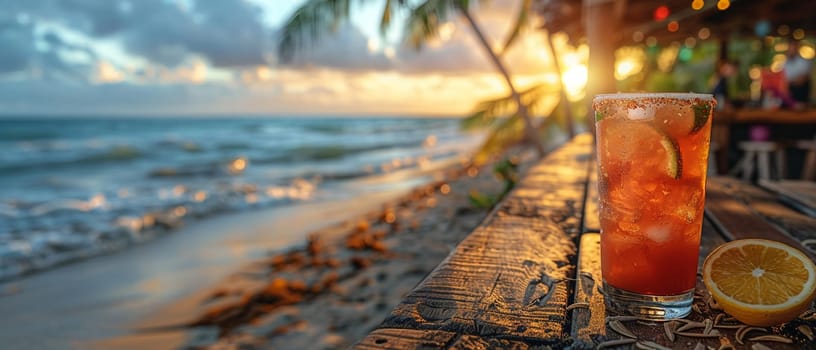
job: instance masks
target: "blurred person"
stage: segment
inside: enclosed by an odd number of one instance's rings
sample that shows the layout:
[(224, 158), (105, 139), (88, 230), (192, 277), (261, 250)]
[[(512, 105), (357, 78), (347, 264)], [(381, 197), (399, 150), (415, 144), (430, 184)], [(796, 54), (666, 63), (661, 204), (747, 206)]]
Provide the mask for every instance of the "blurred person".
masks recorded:
[(766, 67), (761, 70), (761, 87), (763, 99), (762, 106), (765, 109), (792, 108), (796, 108), (798, 102), (791, 97), (787, 80), (784, 71), (775, 72)]
[(811, 90), (811, 79), (812, 61), (804, 58), (799, 53), (800, 46), (800, 41), (792, 41), (789, 45), (786, 56), (787, 58), (783, 69), (788, 85), (788, 90), (791, 98), (799, 104), (808, 104)]
[(728, 91), (728, 80), (736, 74), (737, 70), (736, 66), (732, 61), (726, 60), (721, 60), (717, 62), (714, 78), (715, 84), (712, 90), (712, 93), (717, 101), (717, 108), (723, 110), (730, 109), (731, 105), (730, 97)]

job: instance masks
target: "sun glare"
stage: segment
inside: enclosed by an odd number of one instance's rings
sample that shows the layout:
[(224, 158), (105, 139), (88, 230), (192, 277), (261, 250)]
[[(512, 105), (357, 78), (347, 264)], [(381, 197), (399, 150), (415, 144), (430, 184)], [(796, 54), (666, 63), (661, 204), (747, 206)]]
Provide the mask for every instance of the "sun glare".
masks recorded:
[(567, 94), (571, 100), (576, 100), (582, 98), (584, 94), (584, 89), (586, 85), (588, 73), (587, 66), (582, 64), (575, 64), (562, 73), (562, 77)]
[(645, 59), (645, 52), (640, 47), (624, 47), (616, 50), (615, 77), (618, 80), (624, 80), (638, 73), (642, 70)]
[(632, 75), (637, 71), (635, 67), (636, 67), (636, 63), (632, 60), (626, 59), (627, 60), (617, 61), (615, 69), (615, 78), (619, 80), (623, 80)]

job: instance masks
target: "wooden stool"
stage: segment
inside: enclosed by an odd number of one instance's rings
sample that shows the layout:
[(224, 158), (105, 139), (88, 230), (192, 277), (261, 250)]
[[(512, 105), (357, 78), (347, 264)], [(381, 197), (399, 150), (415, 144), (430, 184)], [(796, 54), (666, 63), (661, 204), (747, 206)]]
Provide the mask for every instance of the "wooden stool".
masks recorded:
[(801, 175), (801, 180), (816, 181), (816, 139), (812, 140), (808, 140), (798, 141), (796, 144), (797, 148), (806, 150), (807, 151)]
[(739, 143), (738, 147), (744, 152), (743, 156), (735, 167), (728, 174), (733, 176), (740, 172), (743, 180), (750, 181), (755, 169), (758, 171), (758, 178), (771, 180), (771, 154), (774, 154), (775, 162), (774, 174), (780, 179), (786, 178), (785, 157), (784, 148), (774, 142), (762, 141), (746, 141)]

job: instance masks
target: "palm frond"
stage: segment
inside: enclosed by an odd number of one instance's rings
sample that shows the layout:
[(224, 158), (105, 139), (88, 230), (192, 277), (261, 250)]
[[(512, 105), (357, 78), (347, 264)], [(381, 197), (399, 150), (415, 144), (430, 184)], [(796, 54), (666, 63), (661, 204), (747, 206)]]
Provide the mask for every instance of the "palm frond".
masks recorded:
[(504, 55), (519, 36), (528, 23), (530, 18), (530, 13), (532, 4), (532, 0), (523, 0), (522, 4), (516, 19), (510, 32), (505, 40), (501, 50), (498, 54), (500, 57)]
[(522, 118), (518, 115), (514, 115), (501, 121), (494, 129), (475, 154), (473, 158), (474, 165), (481, 165), (487, 163), (493, 157), (500, 155), (509, 147), (522, 141), (524, 133), (523, 132), (525, 126)]
[[(517, 106), (514, 98), (510, 95), (501, 97), (480, 102), (471, 114), (461, 122), (461, 127), (465, 130), (469, 130), (486, 127), (493, 125), (497, 119), (514, 114), (517, 110)], [(547, 100), (545, 97), (557, 94), (558, 90), (553, 88), (550, 84), (539, 84), (519, 92), (522, 101), (527, 107), (529, 111), (538, 114), (543, 101)]]
[(320, 39), (323, 34), (336, 30), (342, 22), (348, 20), (350, 13), (351, 0), (309, 0), (298, 8), (281, 29), (278, 45), (278, 53), (279, 59), (283, 62), (287, 62), (291, 61), (295, 51), (303, 47), (305, 43), (312, 42)]
[(467, 6), (469, 1), (463, 0), (427, 0), (410, 11), (405, 32), (405, 37), (408, 43), (416, 49), (420, 49), (427, 40), (434, 38), (438, 35), (439, 26), (447, 20), (454, 6)]
[(382, 17), (380, 23), (380, 31), (381, 35), (384, 35), (389, 27), (390, 27), (392, 14), (392, 7), (393, 5), (392, 0), (386, 0), (385, 7), (384, 6)]

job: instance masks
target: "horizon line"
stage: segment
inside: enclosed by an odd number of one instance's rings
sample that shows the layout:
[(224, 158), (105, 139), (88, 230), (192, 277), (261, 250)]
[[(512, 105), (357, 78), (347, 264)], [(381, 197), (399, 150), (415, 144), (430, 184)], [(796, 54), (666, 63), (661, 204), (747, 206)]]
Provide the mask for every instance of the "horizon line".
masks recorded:
[(408, 114), (396, 113), (392, 114), (386, 113), (329, 113), (325, 114), (319, 113), (243, 113), (236, 114), (216, 113), (165, 113), (167, 114), (153, 113), (140, 114), (132, 113), (125, 114), (111, 113), (94, 113), (90, 114), (74, 113), (60, 113), (56, 114), (40, 113), (0, 113), (0, 120), (39, 119), (103, 119), (107, 118), (114, 119), (153, 119), (176, 118), (205, 119), (234, 118), (249, 118), (253, 119), (270, 118), (381, 118), (412, 118), (419, 119), (442, 118), (463, 118), (467, 115), (443, 114)]

